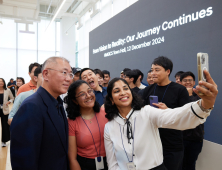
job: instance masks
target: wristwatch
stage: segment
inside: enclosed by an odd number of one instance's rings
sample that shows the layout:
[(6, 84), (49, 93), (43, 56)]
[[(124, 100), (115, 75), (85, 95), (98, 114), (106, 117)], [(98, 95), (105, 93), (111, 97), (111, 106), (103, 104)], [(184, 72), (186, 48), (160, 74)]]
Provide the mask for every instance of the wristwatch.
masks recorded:
[(201, 102), (202, 104), (202, 99), (198, 101), (198, 104), (200, 108), (203, 112), (207, 113), (213, 110), (214, 106), (213, 107), (209, 109), (205, 109), (202, 105)]

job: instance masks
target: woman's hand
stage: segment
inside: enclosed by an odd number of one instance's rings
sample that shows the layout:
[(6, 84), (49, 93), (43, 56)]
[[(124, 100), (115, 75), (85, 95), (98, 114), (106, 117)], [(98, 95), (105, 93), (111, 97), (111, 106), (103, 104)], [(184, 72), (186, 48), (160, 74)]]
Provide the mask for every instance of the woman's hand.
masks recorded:
[[(197, 85), (195, 90), (193, 87), (193, 91), (202, 99), (202, 101), (201, 103), (203, 108), (208, 109), (212, 108), (214, 105), (218, 91), (217, 86), (213, 79), (211, 78), (210, 73), (206, 70), (204, 70), (204, 72), (207, 82), (201, 81), (200, 80), (198, 87)], [(202, 94), (201, 96), (199, 93), (200, 91)], [(202, 87), (200, 86), (204, 86), (207, 88)]]
[(7, 107), (11, 102), (9, 100), (6, 104)]
[(164, 103), (160, 102), (158, 103), (152, 103), (153, 105), (158, 107), (160, 109), (167, 109), (168, 108)]

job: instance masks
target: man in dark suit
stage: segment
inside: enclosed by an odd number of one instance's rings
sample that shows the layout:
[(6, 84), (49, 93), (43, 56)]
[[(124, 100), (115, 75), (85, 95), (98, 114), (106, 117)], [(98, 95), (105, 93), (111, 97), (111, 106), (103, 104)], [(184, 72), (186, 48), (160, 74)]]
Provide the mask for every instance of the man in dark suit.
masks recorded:
[(66, 59), (59, 57), (51, 57), (45, 61), (42, 67), (42, 72), (43, 80), (42, 87), (39, 87), (36, 93), (24, 100), (13, 120), (11, 127), (11, 164), (13, 170), (69, 170), (68, 153), (68, 128), (67, 119), (64, 112), (63, 103), (59, 95), (66, 93), (71, 82), (74, 76), (68, 61)]

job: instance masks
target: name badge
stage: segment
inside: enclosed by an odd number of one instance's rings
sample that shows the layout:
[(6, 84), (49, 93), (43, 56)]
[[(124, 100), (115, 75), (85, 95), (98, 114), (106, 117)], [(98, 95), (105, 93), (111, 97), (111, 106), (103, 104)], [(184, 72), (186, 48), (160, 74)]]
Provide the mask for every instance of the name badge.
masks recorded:
[(99, 156), (101, 157), (97, 157), (95, 158), (96, 168), (97, 170), (104, 169), (104, 167), (103, 156)]
[(127, 162), (127, 169), (130, 170), (136, 170), (136, 168), (133, 162), (129, 162), (128, 164)]

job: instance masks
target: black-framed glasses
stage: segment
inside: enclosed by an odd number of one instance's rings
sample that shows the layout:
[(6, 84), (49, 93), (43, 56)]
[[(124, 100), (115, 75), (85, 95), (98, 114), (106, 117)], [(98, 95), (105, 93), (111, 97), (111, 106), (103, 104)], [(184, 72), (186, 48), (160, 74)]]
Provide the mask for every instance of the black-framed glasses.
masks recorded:
[(48, 70), (52, 70), (57, 71), (61, 73), (62, 73), (65, 78), (68, 76), (69, 76), (69, 78), (73, 79), (74, 78), (74, 74), (72, 73), (68, 73), (68, 72), (64, 70), (65, 71), (53, 69), (51, 68), (47, 68)]
[(89, 89), (87, 92), (86, 94), (85, 92), (74, 98), (79, 98), (79, 97), (84, 100), (85, 98), (86, 100), (87, 93), (91, 96), (94, 95), (94, 90), (93, 89)]
[(185, 83), (190, 82), (190, 83), (193, 82), (193, 79), (184, 79), (181, 81)]

